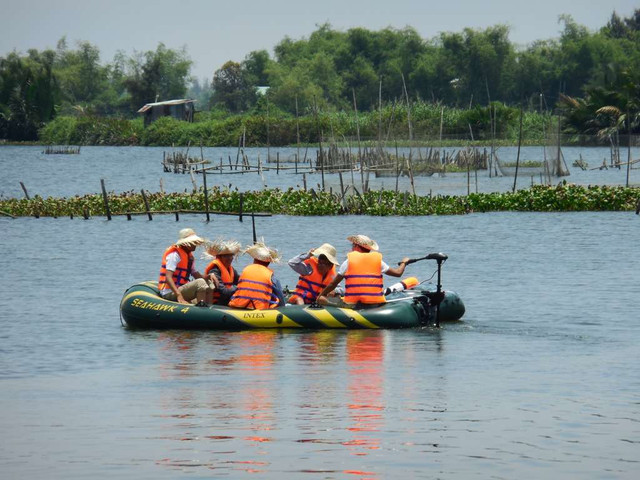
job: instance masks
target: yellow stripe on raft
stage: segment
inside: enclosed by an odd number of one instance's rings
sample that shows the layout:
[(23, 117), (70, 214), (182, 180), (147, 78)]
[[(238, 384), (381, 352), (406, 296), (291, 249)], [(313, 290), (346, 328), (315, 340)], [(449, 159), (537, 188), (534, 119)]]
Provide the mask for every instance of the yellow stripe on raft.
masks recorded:
[[(157, 301), (162, 301), (166, 302), (169, 300), (165, 300), (160, 297), (156, 294), (155, 293), (137, 290), (135, 290), (123, 298), (121, 302), (121, 306), (123, 304), (132, 297), (141, 296), (150, 297), (156, 300)], [(176, 303), (178, 302), (173, 302)], [(190, 305), (185, 305), (188, 306)]]
[(255, 328), (301, 328), (301, 325), (295, 322), (281, 312), (274, 310), (234, 310), (230, 309), (223, 312), (232, 316), (244, 323)]
[(346, 328), (346, 325), (339, 321), (332, 315), (324, 309), (320, 309), (306, 308), (305, 312), (309, 314), (321, 322), (326, 326), (332, 328)]
[(339, 308), (343, 313), (354, 320), (362, 326), (367, 326), (365, 327), (375, 329), (380, 328), (374, 324), (369, 321), (357, 311), (352, 309), (344, 308)]

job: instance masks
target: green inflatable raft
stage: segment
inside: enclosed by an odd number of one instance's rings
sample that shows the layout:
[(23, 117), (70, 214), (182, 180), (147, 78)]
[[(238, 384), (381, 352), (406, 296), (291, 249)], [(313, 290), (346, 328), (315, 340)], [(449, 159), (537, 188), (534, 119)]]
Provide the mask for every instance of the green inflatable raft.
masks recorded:
[[(293, 305), (267, 310), (246, 310), (214, 305), (207, 307), (188, 305), (166, 300), (160, 297), (156, 282), (144, 282), (132, 286), (126, 290), (120, 304), (121, 319), (127, 327), (145, 329), (186, 329), (237, 330), (259, 328), (354, 329), (394, 329), (438, 325), (442, 322), (457, 321), (463, 316), (465, 309), (463, 302), (455, 292), (443, 291), (438, 295), (435, 288), (429, 285), (387, 295), (387, 303), (379, 307), (356, 309), (335, 307), (331, 306)], [(438, 309), (437, 299), (441, 299)]]

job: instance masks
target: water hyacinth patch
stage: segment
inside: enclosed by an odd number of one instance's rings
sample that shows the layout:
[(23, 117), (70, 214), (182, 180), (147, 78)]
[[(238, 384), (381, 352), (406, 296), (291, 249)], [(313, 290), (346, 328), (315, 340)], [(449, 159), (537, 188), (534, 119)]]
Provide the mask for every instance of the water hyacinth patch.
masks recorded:
[[(284, 190), (276, 188), (241, 193), (236, 189), (215, 187), (208, 190), (209, 212), (239, 213), (242, 200), (243, 213), (265, 213), (300, 216), (316, 216), (350, 214), (378, 216), (453, 215), (477, 212), (514, 211), (550, 212), (575, 211), (634, 211), (640, 201), (640, 188), (616, 186), (582, 186), (562, 182), (559, 186), (538, 185), (511, 193), (475, 193), (465, 196), (415, 196), (410, 194), (385, 190), (370, 191), (364, 194), (356, 193), (343, 198), (336, 193), (291, 188)], [(66, 198), (43, 197), (37, 196), (31, 199), (0, 199), (0, 212), (14, 216), (81, 216), (86, 213), (92, 216), (106, 216), (103, 195), (93, 194)], [(194, 193), (146, 193), (151, 213), (169, 213), (177, 211), (205, 212), (205, 192), (201, 189)], [(130, 191), (117, 194), (112, 192), (108, 196), (111, 215), (146, 212), (142, 194)]]

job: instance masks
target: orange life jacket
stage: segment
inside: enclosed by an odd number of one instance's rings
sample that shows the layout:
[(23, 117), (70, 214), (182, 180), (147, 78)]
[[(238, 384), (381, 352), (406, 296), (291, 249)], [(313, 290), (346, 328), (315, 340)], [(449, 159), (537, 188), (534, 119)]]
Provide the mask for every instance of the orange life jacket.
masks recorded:
[(166, 260), (168, 255), (174, 252), (178, 252), (180, 259), (173, 274), (173, 279), (174, 283), (178, 288), (184, 284), (188, 283), (194, 261), (194, 257), (191, 252), (187, 252), (175, 245), (173, 245), (164, 252), (159, 276), (158, 287), (160, 291), (170, 288), (166, 280)]
[(318, 268), (318, 261), (316, 257), (311, 257), (303, 262), (312, 268), (312, 273), (305, 276), (300, 276), (293, 295), (291, 296), (290, 300), (301, 298), (305, 304), (311, 304), (316, 300), (319, 294), (334, 278), (336, 274), (335, 266), (323, 277)]
[[(234, 286), (235, 271), (231, 265), (228, 270), (220, 260), (216, 258), (206, 267), (205, 272), (205, 276), (208, 276), (211, 271), (214, 267), (218, 267), (221, 274), (221, 280), (226, 288), (230, 288)], [(220, 291), (217, 290), (213, 292), (213, 303), (218, 303), (218, 300), (221, 294)]]
[(279, 301), (277, 297), (273, 292), (272, 283), (273, 271), (266, 266), (254, 263), (245, 267), (239, 279), (237, 289), (231, 298), (229, 306), (237, 308), (258, 309), (268, 309), (277, 308)]
[(348, 268), (344, 275), (345, 281), (345, 292), (344, 301), (349, 304), (364, 303), (373, 304), (386, 302), (383, 292), (383, 283), (381, 270), (382, 260), (382, 255), (377, 252), (373, 252), (363, 253), (354, 251), (347, 254), (348, 262)]

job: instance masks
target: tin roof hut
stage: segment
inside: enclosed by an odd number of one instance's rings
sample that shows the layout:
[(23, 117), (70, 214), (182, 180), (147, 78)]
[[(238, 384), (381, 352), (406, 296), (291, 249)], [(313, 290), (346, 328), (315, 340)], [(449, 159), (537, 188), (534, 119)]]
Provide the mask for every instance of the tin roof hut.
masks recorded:
[(195, 100), (189, 99), (176, 99), (162, 102), (148, 103), (138, 110), (137, 113), (144, 114), (144, 125), (147, 126), (154, 121), (163, 116), (170, 116), (179, 120), (193, 122), (195, 108), (194, 104)]

